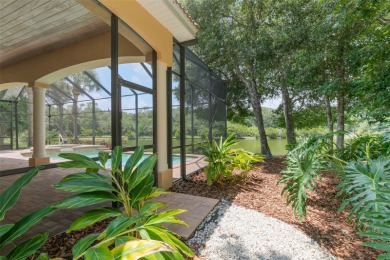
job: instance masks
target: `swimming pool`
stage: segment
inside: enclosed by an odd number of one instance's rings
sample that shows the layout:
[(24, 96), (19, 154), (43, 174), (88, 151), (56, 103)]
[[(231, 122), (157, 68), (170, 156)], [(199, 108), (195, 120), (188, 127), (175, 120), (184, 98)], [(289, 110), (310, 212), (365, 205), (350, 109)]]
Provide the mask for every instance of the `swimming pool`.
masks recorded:
[[(85, 153), (78, 153), (91, 158), (99, 157), (97, 152), (87, 152)], [(132, 154), (127, 153), (123, 153), (122, 156), (122, 164), (125, 164)], [(179, 164), (180, 162), (180, 156), (177, 156), (173, 155), (172, 158), (172, 164)], [(52, 155), (49, 157), (53, 160), (65, 160), (57, 155)], [(151, 155), (145, 154), (147, 155), (143, 155), (140, 161), (142, 162), (144, 160), (150, 156)], [(109, 159), (106, 164), (106, 166), (111, 166), (111, 159)], [(192, 160), (194, 158), (186, 156), (186, 161)]]

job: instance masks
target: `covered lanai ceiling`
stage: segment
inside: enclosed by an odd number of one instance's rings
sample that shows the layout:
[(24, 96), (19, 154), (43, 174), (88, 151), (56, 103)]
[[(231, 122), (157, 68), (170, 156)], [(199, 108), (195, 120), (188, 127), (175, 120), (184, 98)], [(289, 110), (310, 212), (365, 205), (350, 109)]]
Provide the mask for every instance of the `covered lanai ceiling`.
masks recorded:
[(74, 0), (0, 0), (0, 66), (6, 66), (24, 59), (38, 55), (48, 51), (60, 48), (69, 44), (98, 34), (109, 30), (109, 26)]

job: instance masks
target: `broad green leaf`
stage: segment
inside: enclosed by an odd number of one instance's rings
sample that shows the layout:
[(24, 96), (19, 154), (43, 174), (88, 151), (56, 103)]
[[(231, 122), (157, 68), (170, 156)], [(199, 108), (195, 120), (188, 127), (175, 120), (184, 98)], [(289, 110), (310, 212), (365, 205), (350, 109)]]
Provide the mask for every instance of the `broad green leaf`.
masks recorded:
[(71, 160), (67, 162), (63, 162), (56, 164), (60, 167), (65, 168), (83, 168), (100, 169), (104, 169), (101, 165), (97, 163), (92, 159), (83, 155), (74, 153), (62, 153), (57, 156), (64, 158), (65, 159)]
[(111, 163), (112, 173), (116, 173), (117, 172), (120, 165), (121, 165), (122, 157), (122, 152), (123, 150), (121, 146), (117, 146), (112, 150), (111, 157)]
[(113, 260), (114, 258), (111, 252), (108, 248), (109, 247), (102, 246), (98, 248), (92, 248), (88, 249), (85, 255), (84, 259), (87, 260)]
[(161, 212), (152, 216), (146, 221), (145, 226), (148, 225), (152, 225), (164, 223), (173, 223), (185, 225), (187, 227), (189, 227), (188, 224), (183, 221), (180, 220), (173, 216), (186, 212), (186, 210), (178, 209), (171, 209), (173, 210), (169, 210)]
[(117, 247), (129, 241), (135, 240), (138, 239), (132, 236), (121, 236), (115, 239), (115, 247)]
[(94, 209), (86, 212), (80, 217), (73, 222), (68, 229), (67, 232), (84, 228), (104, 219), (111, 217), (116, 217), (122, 215), (122, 211), (118, 209), (109, 207), (103, 207), (105, 208)]
[(8, 232), (14, 225), (15, 224), (6, 224), (1, 226), (0, 227), (0, 237), (4, 234)]
[(160, 252), (160, 253), (163, 258), (161, 259), (170, 260), (184, 260), (184, 258), (180, 252), (176, 251), (177, 252)]
[(138, 185), (133, 188), (131, 192), (131, 196), (132, 200), (131, 199), (131, 204), (134, 208), (135, 203), (142, 199), (145, 199), (149, 193), (150, 194), (152, 191), (152, 190), (154, 182), (154, 176), (151, 174), (150, 174), (144, 178)]
[(45, 234), (39, 234), (28, 240), (19, 245), (10, 252), (7, 256), (7, 260), (20, 260), (25, 259), (33, 254), (44, 244), (48, 237), (48, 233), (43, 233)]
[(194, 255), (194, 254), (188, 246), (175, 236), (173, 235), (169, 232), (167, 232), (168, 237), (172, 240), (176, 247), (177, 248), (182, 252), (189, 257), (193, 257)]
[(99, 203), (113, 201), (117, 201), (117, 197), (111, 193), (110, 192), (102, 191), (96, 191), (94, 192), (88, 192), (75, 195), (72, 196), (64, 199), (54, 204), (53, 205), (52, 207), (60, 209), (61, 208), (77, 208), (91, 205)]
[(100, 235), (95, 233), (94, 234), (90, 234), (85, 237), (81, 239), (73, 246), (72, 250), (72, 254), (73, 258), (77, 258), (87, 250), (98, 237)]
[(4, 219), (5, 214), (8, 209), (11, 208), (13, 204), (17, 201), (20, 195), (21, 189), (30, 182), (33, 177), (38, 174), (39, 170), (43, 169), (42, 165), (33, 169), (24, 174), (24, 175), (17, 180), (3, 192), (0, 195), (0, 221)]
[(99, 151), (98, 156), (100, 162), (104, 167), (109, 158), (109, 153), (104, 151)]
[(131, 241), (125, 243), (120, 246), (113, 249), (112, 253), (116, 259), (127, 260), (136, 260), (153, 253), (165, 251), (169, 252), (173, 251), (171, 247), (163, 242), (150, 240), (137, 240)]
[(144, 179), (150, 174), (155, 165), (157, 161), (157, 155), (153, 154), (140, 163), (136, 170), (131, 175), (129, 179), (128, 185), (128, 189), (131, 190), (135, 187)]
[(390, 245), (389, 243), (371, 242), (364, 242), (363, 245), (367, 246), (381, 250), (383, 250), (390, 251)]
[(97, 180), (110, 181), (111, 179), (111, 178), (102, 174), (96, 173), (89, 173), (83, 172), (85, 173), (77, 173), (68, 175), (61, 180), (60, 183), (72, 180), (88, 180), (92, 179)]
[(79, 161), (70, 161), (68, 162), (63, 162), (57, 163), (57, 166), (63, 168), (86, 168), (99, 169), (104, 169), (104, 168), (95, 162)]
[(177, 252), (159, 252), (145, 256), (141, 259), (150, 260), (184, 260), (184, 258), (180, 253), (176, 251)]
[(178, 252), (178, 248), (175, 243), (171, 240), (169, 236), (168, 237), (169, 232), (167, 229), (160, 227), (149, 226), (151, 227), (147, 227), (140, 229), (139, 233), (140, 233), (142, 239), (161, 241), (168, 244), (177, 254), (172, 255), (172, 253), (167, 253), (168, 255), (166, 259), (184, 260), (184, 257)]
[(149, 201), (151, 202), (146, 202), (143, 206), (139, 212), (139, 215), (144, 216), (148, 216), (152, 214), (156, 213), (156, 210), (162, 207), (166, 207), (167, 205), (163, 203), (155, 202)]
[(124, 168), (124, 178), (127, 183), (129, 179), (131, 175), (132, 175), (137, 164), (143, 156), (144, 148), (143, 146), (139, 146), (130, 157), (127, 161)]
[(15, 223), (13, 227), (7, 232), (2, 236), (0, 238), (0, 248), (6, 244), (11, 242), (18, 237), (26, 232), (32, 226), (37, 223), (43, 218), (48, 215), (52, 214), (52, 213), (57, 210), (49, 207), (47, 207), (36, 211), (27, 216)]
[(152, 192), (145, 198), (146, 200), (158, 197), (161, 195), (165, 194), (169, 194), (170, 193), (162, 189), (157, 187), (153, 187)]
[(53, 187), (59, 190), (70, 192), (83, 192), (102, 191), (114, 191), (115, 189), (112, 185), (104, 181), (90, 179), (86, 179), (84, 180), (71, 180), (54, 184)]
[(124, 217), (119, 217), (113, 220), (108, 226), (106, 230), (106, 234), (105, 239), (113, 237), (129, 228), (130, 226), (134, 224), (142, 218), (137, 216), (130, 217), (126, 216), (122, 216)]

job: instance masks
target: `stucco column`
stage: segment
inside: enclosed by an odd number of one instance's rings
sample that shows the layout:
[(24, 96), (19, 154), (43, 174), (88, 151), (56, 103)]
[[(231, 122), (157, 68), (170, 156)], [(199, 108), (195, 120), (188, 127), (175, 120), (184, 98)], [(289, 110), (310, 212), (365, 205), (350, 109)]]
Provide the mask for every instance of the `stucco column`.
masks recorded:
[(166, 76), (167, 70), (167, 64), (161, 61), (157, 61), (157, 138), (158, 140), (157, 145), (158, 161), (157, 165), (158, 173), (158, 186), (166, 189), (172, 186), (172, 169), (168, 169), (167, 142), (167, 122), (168, 118), (167, 109), (167, 80)]
[(32, 166), (47, 164), (51, 161), (46, 155), (45, 145), (46, 133), (45, 128), (46, 130), (45, 121), (45, 96), (46, 88), (33, 86), (35, 87), (32, 87), (33, 91), (33, 153), (32, 158), (29, 159), (29, 165)]

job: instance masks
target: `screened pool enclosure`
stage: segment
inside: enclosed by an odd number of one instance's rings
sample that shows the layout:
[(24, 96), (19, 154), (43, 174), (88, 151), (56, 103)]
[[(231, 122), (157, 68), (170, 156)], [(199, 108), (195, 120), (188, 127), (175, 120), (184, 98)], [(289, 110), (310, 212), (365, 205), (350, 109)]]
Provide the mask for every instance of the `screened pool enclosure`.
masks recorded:
[[(163, 0), (159, 1), (59, 0), (48, 1), (37, 7), (34, 0), (25, 0), (21, 6), (14, 0), (1, 5), (2, 10), (6, 10), (10, 25), (2, 34), (0, 53), (0, 147), (2, 151), (0, 175), (26, 172), (29, 167), (40, 165), (55, 167), (55, 157), (60, 152), (85, 150), (89, 147), (108, 150), (121, 145), (126, 153), (143, 144), (147, 153), (158, 153), (158, 160), (155, 169), (156, 185), (167, 188), (172, 184), (172, 173), (185, 178), (188, 158), (201, 158), (194, 155), (201, 153), (202, 146), (206, 141), (226, 134), (226, 88), (222, 80), (205, 65), (189, 48), (194, 42), (199, 27), (178, 1)], [(16, 158), (14, 150), (24, 149), (22, 157)], [(4, 172), (4, 165), (10, 165), (11, 170)], [(177, 161), (180, 156), (179, 174)]]
[[(218, 137), (226, 135), (226, 88), (222, 80), (209, 69), (197, 56), (186, 47), (175, 43), (173, 57), (174, 66), (167, 71), (168, 87), (168, 133), (172, 142), (168, 142), (168, 156), (175, 154), (180, 154), (184, 160), (183, 172), (185, 172), (185, 160), (186, 154), (199, 154), (206, 141)], [(51, 84), (45, 94), (45, 110), (46, 145), (80, 144), (91, 145), (104, 145), (111, 149), (111, 98), (112, 94), (110, 76), (112, 71), (110, 66), (102, 67), (68, 76)], [(153, 151), (155, 126), (153, 122), (155, 115), (154, 107), (153, 68), (147, 63), (129, 63), (118, 65), (118, 74), (121, 87), (121, 141), (126, 150), (133, 150), (138, 146), (143, 144), (148, 151)], [(32, 89), (24, 85), (0, 91), (0, 146), (2, 150), (14, 150), (32, 147)], [(172, 158), (169, 158), (168, 163), (172, 163)]]

